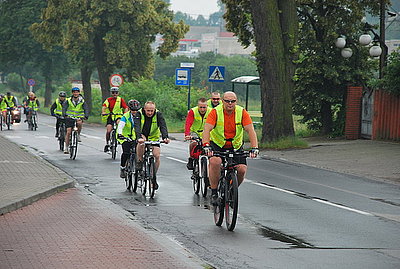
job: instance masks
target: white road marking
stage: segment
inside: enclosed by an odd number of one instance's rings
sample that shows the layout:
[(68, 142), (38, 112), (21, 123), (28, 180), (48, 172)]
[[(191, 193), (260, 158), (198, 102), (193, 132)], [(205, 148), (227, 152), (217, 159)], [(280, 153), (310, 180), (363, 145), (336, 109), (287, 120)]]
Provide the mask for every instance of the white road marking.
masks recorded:
[(348, 207), (333, 203), (316, 198), (313, 198), (312, 200), (317, 202), (329, 205), (343, 209), (357, 213), (362, 214), (362, 215), (373, 216), (373, 214), (363, 211), (355, 209)]
[[(314, 201), (328, 205), (353, 212), (364, 215), (369, 216), (375, 216), (372, 214), (367, 212), (352, 208), (341, 205), (327, 201), (316, 198), (311, 198), (312, 201)], [(244, 183), (245, 182), (251, 183), (251, 184), (271, 189), (290, 194), (295, 195), (299, 194), (298, 193), (291, 191), (283, 189), (273, 186), (252, 181), (253, 180), (245, 179)], [(304, 196), (302, 195), (303, 196), (298, 196), (300, 197)]]
[(82, 137), (93, 138), (93, 139), (97, 139), (101, 140), (104, 139), (104, 138), (96, 136), (86, 135), (88, 134), (81, 134)]
[(182, 163), (186, 164), (188, 162), (186, 161), (185, 161), (171, 157), (167, 157), (165, 158), (169, 159)]

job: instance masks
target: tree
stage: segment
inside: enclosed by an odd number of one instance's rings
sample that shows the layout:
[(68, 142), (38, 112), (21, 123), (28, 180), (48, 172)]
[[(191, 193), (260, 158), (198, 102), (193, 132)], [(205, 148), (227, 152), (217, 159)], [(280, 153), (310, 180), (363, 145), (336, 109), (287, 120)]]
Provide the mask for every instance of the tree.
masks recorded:
[[(368, 60), (367, 49), (358, 45), (358, 37), (362, 32), (362, 25), (361, 20), (368, 10), (372, 14), (379, 12), (379, 3), (373, 0), (367, 1), (349, 0), (345, 1), (339, 0), (325, 0), (309, 1), (298, 1), (298, 11), (300, 26), (299, 50), (301, 55), (298, 64), (296, 74), (296, 86), (294, 94), (294, 113), (303, 116), (303, 122), (305, 122), (313, 129), (318, 130), (325, 134), (335, 133), (340, 135), (343, 130), (345, 106), (346, 88), (348, 84), (363, 86), (368, 77), (372, 77), (371, 70), (373, 63)], [(340, 35), (345, 35), (352, 49), (355, 53), (350, 59), (344, 59), (340, 54), (340, 49), (335, 47), (334, 42)]]
[[(49, 105), (51, 102), (52, 81), (57, 78), (63, 76), (65, 73), (66, 59), (64, 54), (58, 50), (51, 53), (44, 50), (39, 43), (34, 40), (29, 28), (32, 23), (39, 21), (40, 13), (41, 9), (46, 6), (46, 1), (22, 0), (16, 0), (14, 1), (4, 1), (0, 2), (0, 61), (11, 69), (9, 70), (14, 70), (20, 74), (22, 87), (25, 88), (26, 82), (22, 77), (32, 77), (33, 72), (38, 72), (44, 77), (45, 83), (45, 105)], [(31, 69), (23, 75), (23, 70), (29, 70), (26, 68), (30, 63), (34, 63), (33, 65), (35, 70)]]
[(154, 42), (157, 34), (163, 35), (164, 42), (156, 51), (161, 57), (165, 57), (177, 48), (179, 40), (188, 31), (188, 27), (181, 22), (176, 24), (172, 22), (173, 13), (169, 10), (166, 2), (159, 0), (151, 0), (138, 2), (127, 0), (111, 0), (107, 1), (97, 0), (57, 1), (49, 0), (47, 8), (43, 11), (41, 24), (35, 27), (46, 32), (51, 33), (55, 29), (61, 29), (61, 39), (66, 49), (79, 50), (88, 45), (93, 51), (93, 56), (99, 75), (103, 99), (109, 97), (109, 77), (115, 69), (125, 70), (124, 75), (131, 81), (142, 76), (147, 77), (151, 76), (154, 68), (153, 53), (150, 45)]
[(296, 51), (298, 28), (298, 21), (296, 13), (296, 5), (295, 0), (221, 0), (226, 6), (226, 12), (224, 17), (227, 22), (227, 29), (236, 33), (243, 45), (248, 46), (254, 41), (256, 49), (256, 58), (257, 66), (260, 77), (262, 100), (263, 123), (262, 136), (261, 141), (263, 142), (276, 140), (284, 136), (289, 136), (294, 135), (292, 115), (292, 105), (293, 77), (295, 68), (293, 61), (296, 57)]

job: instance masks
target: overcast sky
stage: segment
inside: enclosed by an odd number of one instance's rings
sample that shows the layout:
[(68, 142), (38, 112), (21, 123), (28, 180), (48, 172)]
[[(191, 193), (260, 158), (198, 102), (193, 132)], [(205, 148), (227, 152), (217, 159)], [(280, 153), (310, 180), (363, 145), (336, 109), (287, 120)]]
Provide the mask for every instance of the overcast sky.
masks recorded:
[(184, 13), (187, 13), (191, 15), (196, 16), (201, 14), (207, 17), (212, 13), (217, 12), (219, 9), (217, 4), (217, 0), (171, 0), (171, 9), (176, 12), (176, 11), (180, 11)]

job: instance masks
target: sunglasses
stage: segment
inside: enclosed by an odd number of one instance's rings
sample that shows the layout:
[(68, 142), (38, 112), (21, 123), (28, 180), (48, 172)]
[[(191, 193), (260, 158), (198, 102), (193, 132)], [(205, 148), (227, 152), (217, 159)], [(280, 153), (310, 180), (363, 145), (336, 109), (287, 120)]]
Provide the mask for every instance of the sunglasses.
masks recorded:
[(198, 108), (207, 108), (207, 106), (201, 106)]
[(226, 99), (222, 100), (227, 103), (228, 103), (232, 104), (236, 102), (238, 100), (224, 100)]
[(114, 94), (118, 94), (120, 92), (116, 91), (113, 91), (110, 93)]
[(212, 100), (220, 100), (220, 98), (212, 98)]

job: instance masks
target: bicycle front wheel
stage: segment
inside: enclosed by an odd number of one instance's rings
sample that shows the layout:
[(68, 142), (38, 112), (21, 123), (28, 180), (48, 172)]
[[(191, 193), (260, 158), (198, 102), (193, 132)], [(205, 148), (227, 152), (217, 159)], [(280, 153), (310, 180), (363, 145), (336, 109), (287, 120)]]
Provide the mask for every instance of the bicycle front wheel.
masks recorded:
[(63, 126), (61, 126), (59, 130), (59, 135), (58, 139), (59, 141), (59, 147), (62, 152), (64, 150), (65, 136), (65, 127)]
[(147, 161), (146, 159), (143, 163), (143, 174), (141, 187), (141, 191), (142, 195), (145, 195), (147, 190), (147, 186), (149, 170), (149, 166)]
[(200, 175), (201, 175), (200, 181), (202, 186), (201, 186), (203, 198), (207, 196), (208, 187), (209, 185), (208, 170), (208, 164), (207, 159), (208, 158), (205, 157), (201, 158), (201, 171)]
[(32, 124), (33, 130), (35, 130), (36, 132), (37, 128), (37, 119), (36, 115), (33, 115), (32, 118)]
[(227, 174), (227, 180), (225, 186), (225, 216), (226, 226), (229, 231), (233, 231), (235, 227), (237, 219), (238, 209), (238, 183), (236, 173), (232, 171)]
[(156, 174), (155, 163), (154, 158), (150, 158), (149, 163), (149, 186), (148, 186), (150, 198), (153, 198), (155, 193), (155, 189), (153, 185), (156, 181)]
[(117, 154), (117, 142), (116, 137), (115, 130), (112, 130), (110, 134), (111, 139), (110, 148), (112, 159), (116, 160), (115, 159)]
[(78, 140), (78, 133), (75, 131), (73, 131), (72, 136), (70, 150), (70, 159), (71, 157), (74, 161), (75, 159), (77, 154)]
[(133, 176), (135, 172), (135, 164), (134, 159), (132, 162), (132, 158), (129, 159), (126, 165), (126, 184), (127, 190), (131, 191), (133, 188)]
[(199, 194), (200, 188), (200, 184), (199, 167), (199, 163), (197, 159), (193, 160), (193, 168), (192, 177), (193, 189), (195, 194)]
[(224, 186), (225, 184), (224, 179), (220, 179), (218, 186), (218, 195), (221, 199), (220, 203), (216, 206), (214, 206), (214, 221), (217, 226), (221, 226), (223, 221), (224, 215), (224, 198), (223, 200), (224, 194)]
[(11, 113), (8, 113), (7, 116), (6, 121), (7, 129), (10, 130), (11, 126), (11, 122), (12, 118)]

